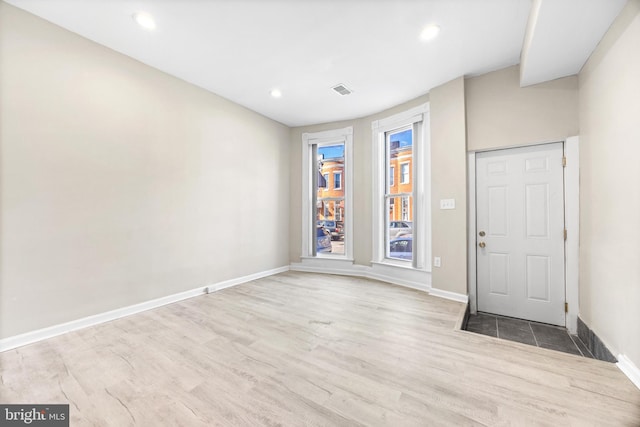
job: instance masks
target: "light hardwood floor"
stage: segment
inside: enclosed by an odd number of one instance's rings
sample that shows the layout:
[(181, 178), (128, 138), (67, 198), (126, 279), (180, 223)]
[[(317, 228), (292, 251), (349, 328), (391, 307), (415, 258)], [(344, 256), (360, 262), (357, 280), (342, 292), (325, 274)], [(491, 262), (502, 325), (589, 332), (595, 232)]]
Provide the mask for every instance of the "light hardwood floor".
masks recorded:
[(419, 292), (366, 279), (288, 272), (57, 337), (0, 354), (1, 403), (70, 403), (71, 426), (255, 426), (352, 425), (385, 426), (550, 425), (559, 426), (640, 426), (640, 391), (612, 364), (456, 330), (464, 305)]

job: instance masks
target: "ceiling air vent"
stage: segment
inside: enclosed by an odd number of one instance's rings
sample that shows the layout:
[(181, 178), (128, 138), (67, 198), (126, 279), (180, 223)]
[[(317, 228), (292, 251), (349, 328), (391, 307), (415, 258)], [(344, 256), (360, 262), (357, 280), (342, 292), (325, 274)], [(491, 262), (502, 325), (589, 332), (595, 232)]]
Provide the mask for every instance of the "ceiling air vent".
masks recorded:
[(352, 93), (352, 91), (342, 84), (338, 84), (338, 85), (332, 88), (335, 91), (341, 95), (348, 95)]

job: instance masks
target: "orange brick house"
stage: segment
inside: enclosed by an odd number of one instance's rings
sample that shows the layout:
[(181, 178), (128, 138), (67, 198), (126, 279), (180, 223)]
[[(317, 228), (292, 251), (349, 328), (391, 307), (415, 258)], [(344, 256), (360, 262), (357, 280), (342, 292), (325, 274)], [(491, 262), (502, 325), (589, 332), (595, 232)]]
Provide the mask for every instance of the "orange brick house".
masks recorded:
[(317, 201), (317, 219), (321, 219), (342, 221), (344, 217), (344, 157), (321, 159), (320, 174), (323, 178), (318, 186)]
[(389, 221), (398, 220), (412, 221), (413, 197), (409, 196), (413, 191), (412, 173), (413, 169), (412, 160), (412, 145), (402, 146), (399, 141), (391, 141), (389, 156), (389, 193), (392, 195), (396, 194), (404, 196), (394, 197), (390, 199), (389, 212)]

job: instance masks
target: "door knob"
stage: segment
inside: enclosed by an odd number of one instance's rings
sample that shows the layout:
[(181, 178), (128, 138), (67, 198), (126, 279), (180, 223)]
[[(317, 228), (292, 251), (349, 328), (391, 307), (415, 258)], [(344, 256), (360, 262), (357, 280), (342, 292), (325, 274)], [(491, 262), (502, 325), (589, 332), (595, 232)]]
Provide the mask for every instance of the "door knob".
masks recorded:
[(480, 231), (479, 234), (479, 236), (483, 237), (484, 235), (485, 237), (485, 232), (484, 231)]
[(486, 246), (485, 242), (481, 242), (478, 244), (480, 248), (484, 248)]

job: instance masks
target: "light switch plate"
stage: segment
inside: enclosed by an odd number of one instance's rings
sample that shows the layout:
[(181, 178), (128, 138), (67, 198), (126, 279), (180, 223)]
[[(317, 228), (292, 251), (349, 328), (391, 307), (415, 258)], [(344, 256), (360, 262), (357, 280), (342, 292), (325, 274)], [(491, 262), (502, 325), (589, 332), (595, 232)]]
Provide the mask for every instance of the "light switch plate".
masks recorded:
[(441, 199), (440, 202), (440, 209), (444, 210), (449, 209), (455, 209), (455, 199)]

